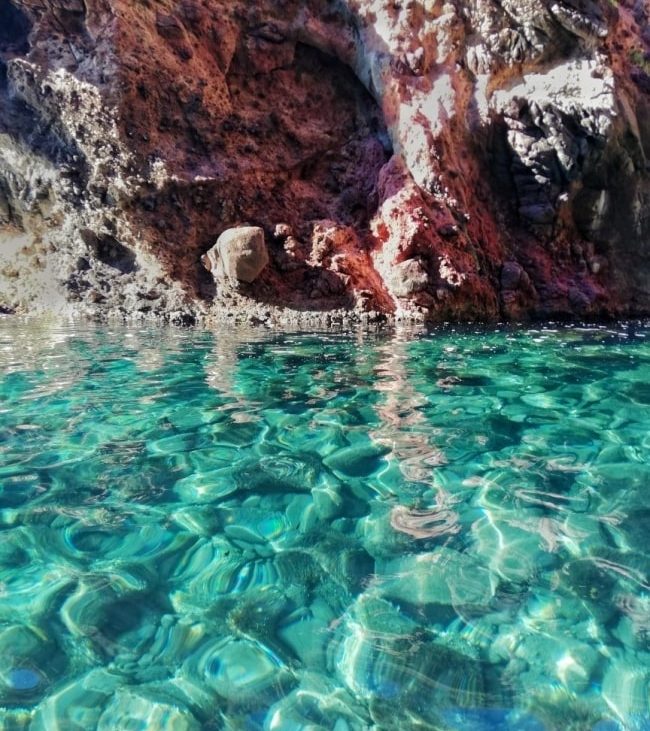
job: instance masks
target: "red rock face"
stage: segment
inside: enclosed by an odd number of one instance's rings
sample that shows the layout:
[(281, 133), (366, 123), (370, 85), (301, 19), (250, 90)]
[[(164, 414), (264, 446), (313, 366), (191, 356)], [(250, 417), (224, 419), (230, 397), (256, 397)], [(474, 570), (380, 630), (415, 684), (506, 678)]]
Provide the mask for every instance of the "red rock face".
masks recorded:
[[(464, 4), (348, 0), (337, 4), (316, 0), (142, 2), (58, 0), (39, 7), (16, 0), (0, 0), (0, 238), (9, 242), (0, 256), (0, 304), (6, 309), (58, 309), (90, 314), (153, 315), (191, 321), (233, 308), (269, 316), (279, 307), (299, 312), (381, 313), (430, 321), (648, 313), (649, 309), (650, 187), (647, 162), (650, 148), (647, 10), (642, 3), (501, 3), (479, 0)], [(265, 233), (271, 261), (256, 281), (230, 292), (200, 262), (225, 229), (240, 225), (260, 226)]]
[[(253, 21), (252, 32), (242, 33), (234, 21), (224, 18), (225, 13), (187, 5), (181, 18), (174, 19), (174, 35), (151, 38), (151, 53), (157, 52), (158, 67), (144, 69), (126, 81), (122, 115), (131, 138), (138, 141), (139, 164), (158, 158), (174, 168), (177, 179), (166, 182), (160, 191), (151, 186), (132, 214), (148, 225), (148, 238), (164, 258), (171, 275), (199, 295), (207, 280), (198, 259), (215, 241), (215, 232), (246, 222), (265, 228), (274, 262), (252, 294), (256, 299), (303, 308), (307, 297), (312, 307), (322, 266), (310, 263), (313, 231), (318, 221), (329, 220), (342, 230), (351, 227), (361, 235), (355, 254), (367, 260), (368, 223), (377, 206), (376, 180), (389, 155), (382, 145), (388, 138), (377, 105), (346, 66), (315, 48), (296, 41), (276, 23)], [(278, 223), (286, 225), (297, 245), (290, 256), (285, 249), (283, 237), (273, 236)], [(349, 304), (348, 288), (343, 284), (324, 307)], [(147, 17), (142, 15), (137, 26), (127, 25), (129, 32), (146, 38)], [(150, 20), (160, 34), (160, 13)]]

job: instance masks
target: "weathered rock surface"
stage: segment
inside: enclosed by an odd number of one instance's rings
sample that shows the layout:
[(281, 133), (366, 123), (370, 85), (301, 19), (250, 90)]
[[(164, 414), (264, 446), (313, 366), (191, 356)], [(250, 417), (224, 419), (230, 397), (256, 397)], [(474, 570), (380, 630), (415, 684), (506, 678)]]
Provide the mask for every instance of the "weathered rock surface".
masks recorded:
[(239, 282), (253, 283), (270, 261), (265, 241), (263, 228), (249, 226), (242, 226), (228, 229), (222, 233), (215, 244), (202, 259), (203, 264), (212, 274), (216, 284), (224, 286), (228, 282), (235, 285)]
[[(429, 320), (572, 315), (637, 314), (650, 312), (650, 10), (645, 0), (469, 0), (259, 0), (200, 0), (128, 2), (124, 0), (60, 0), (35, 4), (22, 0), (0, 0), (0, 311), (51, 311), (99, 316), (160, 317), (186, 322), (235, 313), (263, 321), (277, 316), (375, 317), (383, 314)], [(200, 263), (219, 233), (246, 222), (263, 230), (269, 261), (252, 276), (229, 273), (220, 285)], [(232, 278), (249, 282), (243, 290), (226, 286)]]

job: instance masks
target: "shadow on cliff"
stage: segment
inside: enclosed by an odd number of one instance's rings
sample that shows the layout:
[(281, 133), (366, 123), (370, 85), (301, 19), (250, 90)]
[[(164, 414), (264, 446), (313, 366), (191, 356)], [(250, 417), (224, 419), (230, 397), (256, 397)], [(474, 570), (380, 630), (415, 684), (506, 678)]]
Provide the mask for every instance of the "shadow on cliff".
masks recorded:
[(548, 149), (543, 155), (524, 157), (508, 142), (509, 124), (503, 116), (495, 116), (485, 134), (483, 153), (489, 162), (488, 168), (495, 197), (513, 235), (511, 257), (521, 263), (523, 275), (514, 277), (512, 266), (506, 278), (514, 286), (501, 292), (510, 301), (505, 314), (526, 314), (549, 317), (573, 318), (577, 315), (588, 318), (607, 316), (617, 312), (623, 315), (622, 302), (627, 300), (632, 312), (647, 310), (648, 303), (647, 273), (649, 262), (650, 222), (643, 218), (643, 200), (650, 198), (650, 178), (644, 172), (647, 165), (642, 141), (620, 127), (608, 140), (588, 133), (575, 117), (561, 113), (563, 139), (571, 142), (573, 166), (568, 172), (561, 163), (557, 152), (546, 141), (547, 134), (532, 117), (526, 105), (522, 105), (517, 119), (510, 123), (523, 130), (533, 146), (546, 142)]
[(31, 25), (29, 20), (23, 11), (14, 5), (8, 0), (0, 0), (0, 54), (9, 52), (17, 54), (24, 54), (28, 52), (29, 48), (29, 44), (28, 37), (31, 29)]
[[(43, 158), (84, 189), (88, 175), (87, 164), (85, 156), (73, 140), (63, 138), (54, 128), (51, 121), (40, 115), (39, 111), (29, 106), (10, 91), (6, 82), (6, 69), (0, 60), (0, 134), (7, 135), (36, 156)], [(61, 166), (66, 166), (64, 171)], [(3, 86), (3, 75), (5, 82)]]
[[(174, 124), (157, 138), (159, 148), (174, 134), (180, 162), (192, 167), (157, 189), (151, 186), (132, 203), (130, 212), (141, 228), (143, 221), (156, 254), (172, 278), (181, 282), (190, 294), (208, 301), (215, 296), (214, 285), (199, 261), (224, 229), (245, 223), (264, 228), (271, 255), (271, 265), (251, 292), (257, 302), (281, 305), (300, 310), (347, 308), (354, 304), (342, 278), (310, 261), (314, 226), (321, 221), (356, 231), (362, 254), (368, 238), (368, 224), (377, 207), (376, 179), (391, 153), (381, 111), (351, 70), (337, 59), (313, 47), (287, 39), (270, 42), (253, 35), (243, 35), (225, 79), (232, 109), (225, 114), (208, 106), (208, 99), (200, 94), (181, 100), (166, 95), (168, 103), (159, 112)], [(288, 230), (300, 254), (287, 266), (283, 243), (274, 234), (279, 224)], [(156, 109), (150, 99), (136, 102), (126, 124), (135, 124), (139, 106)]]
[(9, 65), (12, 60), (26, 56), (30, 50), (29, 37), (32, 27), (30, 19), (22, 10), (7, 0), (0, 0), (0, 134), (7, 134), (31, 152), (58, 167), (65, 164), (70, 166), (64, 174), (83, 188), (88, 177), (85, 157), (74, 141), (63, 137), (54, 127), (51, 120), (27, 104), (15, 94), (11, 86)]

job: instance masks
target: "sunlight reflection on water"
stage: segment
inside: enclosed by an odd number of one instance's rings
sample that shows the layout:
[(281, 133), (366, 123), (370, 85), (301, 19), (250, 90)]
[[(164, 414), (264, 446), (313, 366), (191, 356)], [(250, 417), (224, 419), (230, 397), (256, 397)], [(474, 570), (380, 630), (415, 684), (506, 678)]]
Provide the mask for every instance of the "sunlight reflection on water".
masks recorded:
[(650, 349), (647, 325), (495, 329), (451, 328), (433, 333), (292, 333), (46, 325), (7, 318), (0, 325), (0, 726), (9, 729), (61, 729), (116, 729), (129, 717), (142, 728), (171, 729), (468, 729), (650, 729), (650, 559), (646, 542), (650, 525)]

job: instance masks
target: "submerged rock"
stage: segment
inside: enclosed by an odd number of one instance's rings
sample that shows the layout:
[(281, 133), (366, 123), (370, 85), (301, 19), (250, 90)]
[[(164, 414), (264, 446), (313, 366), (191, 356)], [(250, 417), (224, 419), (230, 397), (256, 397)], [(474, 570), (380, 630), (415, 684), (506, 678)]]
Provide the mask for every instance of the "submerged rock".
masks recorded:
[(187, 670), (188, 674), (203, 678), (203, 682), (223, 699), (231, 710), (266, 708), (280, 696), (288, 692), (294, 680), (291, 674), (276, 655), (257, 641), (225, 639), (216, 643), (209, 643), (201, 648), (188, 659)]
[(310, 672), (302, 676), (300, 685), (294, 691), (270, 708), (264, 723), (264, 731), (279, 731), (285, 728), (295, 728), (334, 731), (365, 731), (369, 726), (369, 720), (362, 704), (355, 700), (352, 695), (333, 683), (325, 674)]
[(119, 689), (98, 720), (97, 731), (112, 731), (118, 728), (159, 728), (172, 729), (176, 731), (199, 731), (201, 726), (188, 710), (180, 707), (177, 703), (167, 698), (162, 697), (156, 698), (157, 694), (136, 689)]
[(603, 678), (602, 693), (608, 704), (620, 717), (634, 717), (646, 719), (648, 711), (648, 694), (650, 690), (650, 673), (644, 663), (646, 658), (637, 665), (625, 664), (621, 662), (613, 662), (608, 665)]
[(368, 703), (371, 717), (380, 728), (442, 728), (441, 712), (451, 707), (479, 708), (491, 701), (485, 677), (487, 666), (474, 658), (438, 643), (433, 633), (404, 616), (396, 604), (362, 594), (348, 611), (345, 621), (332, 640), (328, 652), (331, 669), (354, 694)]
[(343, 478), (366, 478), (372, 475), (386, 465), (382, 458), (390, 451), (388, 447), (367, 443), (357, 443), (334, 451), (324, 459), (324, 464)]
[(30, 729), (37, 731), (84, 731), (89, 728), (96, 728), (104, 708), (110, 701), (111, 697), (123, 680), (122, 676), (108, 671), (102, 668), (95, 668), (86, 674), (75, 678), (49, 695), (37, 708)]
[(4, 705), (30, 705), (50, 691), (58, 676), (64, 670), (65, 659), (56, 644), (44, 635), (40, 629), (21, 625), (11, 625), (0, 628), (0, 649), (2, 660), (0, 667), (0, 702)]
[(446, 548), (441, 547), (430, 553), (412, 554), (386, 562), (381, 569), (384, 577), (377, 585), (378, 595), (399, 602), (406, 602), (415, 607), (432, 604), (460, 607), (467, 605), (486, 606), (494, 593), (493, 579), (489, 571), (468, 555)]

